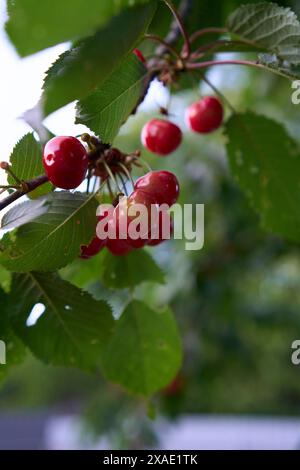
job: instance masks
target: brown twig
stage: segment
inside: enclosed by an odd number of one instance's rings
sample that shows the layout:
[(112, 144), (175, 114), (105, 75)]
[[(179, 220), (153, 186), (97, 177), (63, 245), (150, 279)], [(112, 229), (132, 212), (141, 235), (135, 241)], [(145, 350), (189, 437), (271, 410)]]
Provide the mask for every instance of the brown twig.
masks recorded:
[[(162, 67), (156, 67), (158, 58), (163, 58), (165, 54), (169, 51), (170, 47), (174, 46), (179, 39), (181, 35), (181, 29), (178, 22), (176, 18), (172, 22), (169, 31), (167, 35), (163, 40), (164, 44), (162, 44), (156, 49), (155, 54), (155, 58), (151, 61), (149, 61), (148, 66), (150, 70), (146, 78), (142, 92), (139, 100), (132, 112), (132, 115), (136, 114), (137, 110), (140, 105), (144, 100), (148, 92), (151, 83), (157, 76)], [(178, 14), (182, 21), (184, 20), (188, 14), (192, 6), (194, 0), (182, 0), (179, 6), (178, 10)]]
[(165, 42), (171, 45), (177, 42), (178, 38), (182, 35), (184, 39), (185, 43), (185, 47), (184, 47), (187, 58), (190, 54), (190, 40), (184, 25), (183, 21), (189, 12), (192, 5), (192, 0), (182, 0), (182, 1), (177, 11), (173, 6), (172, 2), (168, 0), (164, 0), (166, 4), (170, 9), (175, 17), (174, 22), (173, 22), (169, 33), (165, 40)]
[(20, 198), (36, 189), (43, 184), (44, 184), (48, 181), (48, 177), (45, 175), (41, 175), (29, 181), (22, 182), (22, 189), (17, 190), (11, 194), (1, 201), (0, 202), (0, 210), (2, 210)]

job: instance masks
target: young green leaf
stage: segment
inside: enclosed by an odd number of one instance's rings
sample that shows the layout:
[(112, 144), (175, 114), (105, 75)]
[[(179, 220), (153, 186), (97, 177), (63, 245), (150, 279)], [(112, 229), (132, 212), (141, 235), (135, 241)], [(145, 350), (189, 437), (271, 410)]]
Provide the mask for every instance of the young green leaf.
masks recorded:
[[(97, 203), (94, 197), (88, 197), (80, 193), (54, 192), (46, 196), (45, 205), (47, 211), (30, 222), (20, 227), (14, 235), (13, 241), (0, 255), (0, 261), (6, 268), (15, 272), (23, 272), (35, 270), (44, 271), (53, 271), (62, 267), (80, 255), (80, 245), (88, 244), (95, 234), (95, 229), (97, 221), (96, 216)], [(23, 219), (26, 212), (30, 215), (33, 202), (29, 201), (22, 205)], [(5, 223), (10, 224), (10, 218), (15, 219), (16, 209), (12, 209), (6, 216)]]
[(284, 8), (273, 3), (268, 3), (264, 2), (260, 3), (243, 5), (231, 14), (227, 22), (227, 27), (229, 32), (236, 35), (245, 41), (263, 48), (267, 51), (276, 54), (280, 59), (285, 60), (293, 64), (300, 64), (300, 24), (295, 13), (288, 8)]
[(135, 394), (147, 396), (167, 386), (176, 375), (181, 365), (182, 357), (181, 343), (176, 323), (172, 314), (168, 308), (158, 311), (152, 310), (145, 303), (135, 300), (128, 305), (120, 318), (117, 322), (115, 331), (103, 354), (102, 359), (103, 372), (107, 379), (119, 384)]
[(130, 115), (137, 104), (144, 88), (147, 75), (147, 69), (137, 57), (132, 54), (125, 59), (122, 63), (108, 78), (105, 82), (90, 95), (77, 103), (76, 123), (85, 125), (101, 138), (103, 142), (112, 143), (118, 133), (120, 128)]
[(42, 102), (45, 115), (49, 114), (72, 101), (86, 97), (92, 91), (103, 84), (124, 58), (134, 48), (149, 25), (156, 8), (156, 2), (152, 0), (150, 4), (129, 9), (114, 18), (104, 27), (88, 38), (81, 41), (70, 50), (64, 53), (60, 57), (48, 71), (45, 81)]
[(7, 5), (9, 18), (6, 24), (6, 30), (10, 38), (21, 56), (25, 56), (62, 42), (74, 40), (92, 33), (98, 28), (103, 26), (109, 21), (111, 17), (117, 14), (123, 9), (144, 3), (151, 0), (111, 0), (107, 1), (91, 0), (51, 0), (45, 0), (38, 2), (35, 0), (8, 0)]
[[(62, 280), (55, 274), (45, 274), (33, 272), (24, 274), (17, 274), (13, 276), (12, 290), (13, 294), (10, 298), (8, 304), (9, 319), (16, 333), (33, 353), (41, 360), (48, 364), (70, 366), (75, 366), (87, 369), (95, 369), (99, 365), (101, 353), (111, 336), (115, 324), (109, 307), (105, 302), (94, 300), (89, 294)], [(43, 309), (38, 312), (39, 318), (34, 317), (34, 308), (38, 303)]]
[(244, 191), (252, 206), (260, 215), (263, 226), (267, 229), (291, 239), (300, 241), (300, 215), (299, 211), (300, 191), (299, 179), (300, 167), (300, 153), (297, 143), (291, 139), (283, 127), (271, 119), (249, 112), (245, 114), (239, 114), (232, 116), (226, 126), (226, 133), (228, 137), (227, 151), (232, 171), (239, 184)]
[[(30, 180), (45, 173), (42, 162), (42, 150), (40, 144), (35, 139), (32, 133), (28, 133), (16, 144), (10, 157), (10, 163), (12, 167), (12, 170), (17, 177), (21, 180)], [(35, 198), (48, 193), (52, 190), (52, 185), (49, 183), (45, 183), (35, 190), (28, 194), (30, 198)], [(16, 184), (14, 179), (9, 174), (8, 179), (9, 184)]]

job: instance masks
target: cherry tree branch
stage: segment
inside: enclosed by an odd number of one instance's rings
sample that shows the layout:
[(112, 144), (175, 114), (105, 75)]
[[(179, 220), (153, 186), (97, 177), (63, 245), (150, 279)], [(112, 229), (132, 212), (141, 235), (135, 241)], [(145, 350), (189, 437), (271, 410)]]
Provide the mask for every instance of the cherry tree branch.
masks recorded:
[(173, 21), (170, 27), (170, 29), (167, 35), (163, 40), (163, 44), (158, 47), (155, 52), (155, 59), (149, 62), (148, 66), (150, 70), (148, 75), (145, 81), (142, 93), (138, 102), (132, 112), (132, 115), (136, 114), (137, 110), (140, 105), (144, 100), (148, 92), (150, 84), (157, 75), (160, 69), (159, 67), (155, 67), (159, 58), (163, 58), (166, 53), (174, 46), (181, 36), (181, 29), (177, 20), (177, 16), (179, 16), (182, 23), (187, 16), (192, 6), (194, 0), (181, 0), (176, 18)]
[(174, 15), (175, 19), (173, 23), (170, 31), (165, 41), (170, 45), (174, 44), (182, 34), (185, 43), (184, 47), (186, 54), (189, 57), (191, 50), (190, 40), (184, 25), (184, 19), (187, 15), (193, 3), (189, 0), (183, 0), (180, 5), (178, 11), (174, 7), (170, 0), (164, 0), (166, 4)]
[(0, 210), (2, 210), (20, 198), (36, 189), (40, 186), (48, 182), (48, 177), (45, 175), (41, 175), (29, 181), (22, 182), (22, 189), (18, 189), (1, 201), (0, 202)]
[[(172, 11), (175, 17), (171, 25), (169, 32), (161, 45), (156, 49), (156, 57), (163, 57), (168, 50), (171, 50), (173, 45), (177, 42), (182, 34), (185, 39), (186, 46), (189, 51), (189, 39), (184, 27), (183, 22), (191, 8), (193, 0), (181, 0), (178, 10), (175, 10), (172, 4), (169, 0), (165, 0), (165, 2)], [(22, 182), (19, 188), (0, 202), (0, 211), (7, 207), (15, 201), (36, 189), (48, 181), (48, 177), (45, 175), (41, 175), (29, 181)], [(132, 113), (134, 115), (138, 107), (143, 101), (148, 91), (150, 84), (157, 74), (157, 71), (149, 71), (149, 73), (145, 82), (144, 88), (139, 101)], [(27, 116), (27, 121), (29, 121), (29, 116)]]

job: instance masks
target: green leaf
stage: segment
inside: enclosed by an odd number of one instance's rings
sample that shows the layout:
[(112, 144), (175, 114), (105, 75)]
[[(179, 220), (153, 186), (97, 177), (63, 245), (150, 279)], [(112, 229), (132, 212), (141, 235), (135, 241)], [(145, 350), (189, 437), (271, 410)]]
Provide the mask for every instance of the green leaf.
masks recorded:
[(11, 283), (12, 273), (7, 270), (2, 266), (0, 266), (0, 285), (3, 290), (7, 293), (9, 292)]
[(246, 41), (250, 43), (264, 48), (268, 51), (276, 54), (280, 59), (285, 60), (293, 64), (300, 64), (300, 24), (295, 13), (289, 8), (284, 8), (279, 6), (274, 3), (265, 3), (260, 3), (243, 5), (230, 15), (227, 24), (229, 32), (236, 35)]
[(300, 69), (299, 65), (297, 66), (284, 62), (280, 61), (274, 53), (273, 55), (267, 54), (259, 54), (258, 59), (259, 57), (259, 63), (265, 67), (268, 70), (291, 80), (295, 80), (300, 78)]
[[(22, 340), (38, 358), (48, 364), (70, 366), (75, 366), (88, 369), (95, 369), (100, 363), (100, 358), (102, 350), (109, 340), (113, 330), (114, 322), (109, 306), (105, 302), (94, 300), (89, 294), (62, 280), (55, 274), (46, 274), (33, 272), (24, 274), (16, 274), (13, 278), (12, 290), (14, 294), (9, 300), (9, 316), (11, 324), (18, 335)], [(45, 306), (45, 310), (35, 323), (28, 326), (27, 320), (37, 302)]]
[[(5, 376), (9, 368), (22, 362), (25, 356), (25, 350), (24, 346), (20, 340), (16, 336), (10, 326), (8, 315), (8, 295), (4, 293), (4, 291), (0, 288), (0, 304), (1, 306), (0, 319), (0, 380)], [(5, 359), (7, 361), (4, 365), (1, 361)]]
[(137, 44), (150, 23), (156, 7), (156, 2), (152, 1), (149, 5), (132, 8), (113, 18), (109, 24), (92, 36), (80, 42), (69, 51), (63, 53), (49, 70), (45, 80), (42, 100), (44, 112), (47, 115), (74, 100), (86, 97), (92, 91), (103, 84), (109, 76), (119, 65), (121, 61)]
[(101, 255), (101, 261), (99, 258), (99, 278), (101, 278), (106, 288), (117, 289), (132, 288), (144, 282), (154, 282), (164, 284), (164, 274), (160, 268), (149, 254), (144, 250), (135, 250), (124, 256), (120, 257), (112, 255), (109, 251), (105, 250)]
[(132, 288), (145, 282), (164, 283), (164, 274), (160, 268), (149, 254), (144, 250), (136, 250), (125, 256), (120, 257), (114, 256), (108, 251), (105, 248), (100, 254), (88, 260), (83, 260), (79, 259), (70, 264), (61, 271), (62, 277), (79, 287), (86, 287), (93, 283), (102, 281), (102, 285), (107, 289), (119, 289)]
[[(17, 143), (10, 157), (10, 162), (12, 166), (12, 170), (17, 177), (21, 180), (30, 180), (38, 176), (45, 174), (45, 171), (42, 162), (42, 150), (40, 144), (35, 139), (32, 133), (28, 133)], [(52, 186), (49, 182), (40, 186), (40, 187), (28, 194), (30, 198), (35, 198), (48, 193), (52, 190)], [(8, 178), (8, 183), (14, 185), (15, 183), (14, 179), (10, 176)]]
[(78, 102), (77, 106), (76, 123), (85, 125), (101, 138), (103, 142), (112, 143), (122, 125), (128, 118), (138, 103), (143, 90), (148, 73), (146, 68), (136, 56), (132, 54), (119, 66), (99, 88), (85, 99)]
[(181, 365), (182, 357), (181, 343), (176, 323), (172, 314), (168, 308), (158, 311), (151, 310), (146, 304), (135, 300), (128, 305), (121, 317), (117, 322), (115, 332), (103, 354), (102, 362), (104, 374), (108, 379), (121, 385), (131, 392), (141, 395), (147, 396), (167, 386), (176, 375)]
[(13, 228), (17, 228), (28, 223), (42, 215), (47, 213), (49, 204), (47, 197), (42, 197), (34, 201), (28, 202), (28, 201), (18, 204), (11, 209), (6, 213), (4, 215), (1, 221), (1, 228), (4, 230), (9, 230)]
[(300, 241), (300, 213), (299, 209), (300, 193), (299, 175), (300, 171), (300, 153), (297, 143), (291, 139), (284, 128), (279, 124), (270, 119), (248, 112), (248, 113), (235, 115), (231, 117), (226, 126), (226, 131), (228, 138), (227, 148), (231, 169), (239, 184), (244, 191), (252, 206), (260, 215), (263, 226), (268, 230), (275, 232), (296, 241)]
[(45, 0), (38, 2), (35, 0), (7, 0), (7, 6), (9, 18), (6, 24), (6, 30), (10, 38), (21, 56), (25, 56), (59, 43), (75, 39), (92, 33), (98, 28), (105, 25), (113, 15), (119, 13), (122, 9), (146, 2), (150, 0), (83, 0)]
[(101, 274), (102, 252), (101, 254), (93, 257), (89, 259), (82, 259), (78, 258), (58, 272), (64, 280), (65, 279), (70, 282), (77, 287), (85, 289), (92, 284), (97, 282), (99, 283), (101, 278)]
[[(88, 197), (80, 193), (55, 192), (46, 196), (47, 211), (29, 223), (21, 226), (14, 235), (13, 241), (10, 245), (6, 242), (5, 250), (0, 254), (0, 262), (8, 269), (17, 272), (23, 272), (35, 270), (42, 271), (53, 271), (66, 265), (80, 254), (80, 245), (89, 243), (95, 234), (95, 229), (97, 221), (96, 216), (97, 203), (94, 197)], [(36, 202), (28, 201), (22, 205), (22, 210), (31, 213), (32, 204)], [(12, 209), (5, 219), (9, 223), (10, 217), (14, 218), (16, 209)]]

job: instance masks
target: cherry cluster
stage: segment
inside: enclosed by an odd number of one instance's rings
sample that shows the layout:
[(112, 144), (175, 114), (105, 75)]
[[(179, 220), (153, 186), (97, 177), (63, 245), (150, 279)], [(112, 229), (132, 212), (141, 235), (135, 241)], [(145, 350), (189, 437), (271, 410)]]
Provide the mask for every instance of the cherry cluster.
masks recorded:
[[(105, 247), (115, 255), (123, 255), (128, 253), (132, 250), (144, 247), (146, 245), (155, 246), (166, 240), (163, 230), (167, 223), (170, 228), (169, 234), (173, 229), (172, 220), (167, 210), (161, 210), (160, 206), (171, 207), (177, 200), (179, 196), (179, 184), (175, 175), (167, 171), (151, 171), (136, 181), (132, 192), (126, 199), (122, 198), (122, 203), (116, 202), (113, 217), (106, 223), (114, 225), (109, 233), (116, 233), (114, 238), (107, 237), (102, 239), (96, 236), (88, 246), (82, 246), (81, 257), (87, 259), (99, 253), (101, 249)], [(89, 155), (83, 144), (76, 138), (69, 136), (59, 136), (50, 140), (45, 146), (43, 154), (43, 164), (49, 180), (57, 187), (64, 189), (73, 189), (79, 186), (85, 178), (90, 162)], [(129, 233), (128, 228), (130, 224), (136, 217), (129, 216), (130, 206), (141, 204), (146, 210), (148, 219), (147, 223), (148, 231), (134, 238)], [(124, 236), (119, 227), (123, 227), (122, 220), (125, 216), (127, 229)], [(153, 205), (158, 216), (153, 219)], [(99, 222), (106, 215), (99, 216)]]
[[(161, 205), (171, 206), (177, 201), (179, 194), (179, 185), (175, 175), (167, 171), (150, 171), (134, 184), (133, 191), (125, 200), (119, 201), (120, 193), (114, 201), (115, 207), (113, 217), (107, 222), (112, 230), (105, 233), (115, 233), (114, 237), (107, 236), (103, 238), (96, 236), (88, 246), (82, 246), (81, 257), (87, 259), (97, 254), (105, 247), (115, 255), (123, 255), (147, 245), (154, 246), (166, 240), (163, 230), (167, 223), (170, 229), (169, 234), (174, 230), (172, 220), (167, 210), (160, 210)], [(68, 190), (78, 187), (83, 181), (89, 170), (89, 176), (93, 175), (106, 182), (111, 195), (110, 181), (118, 173), (129, 177), (132, 169), (132, 164), (139, 166), (137, 162), (140, 156), (140, 152), (136, 152), (130, 155), (125, 155), (119, 150), (103, 144), (94, 137), (85, 134), (80, 138), (88, 145), (89, 151), (76, 137), (66, 136), (61, 136), (51, 139), (45, 146), (43, 156), (43, 163), (46, 174), (49, 179), (56, 187)], [(150, 151), (162, 156), (168, 155), (177, 149), (182, 141), (182, 131), (177, 125), (166, 119), (153, 119), (146, 124), (142, 130), (141, 137), (143, 145)], [(219, 128), (223, 120), (223, 107), (219, 99), (213, 96), (207, 96), (189, 106), (186, 112), (186, 121), (192, 131), (202, 134), (207, 134)], [(137, 204), (142, 204), (147, 211), (148, 223), (148, 232), (133, 238), (127, 229), (134, 218), (129, 215), (130, 208)], [(152, 206), (157, 208), (158, 215), (155, 219), (155, 224), (152, 219)], [(136, 49), (134, 53), (145, 64), (145, 59), (140, 51)], [(126, 217), (126, 234), (122, 233), (120, 227), (124, 227), (122, 220)], [(104, 214), (98, 220), (103, 220)]]
[[(134, 191), (126, 198), (122, 198), (121, 202), (117, 204), (111, 217), (105, 224), (111, 225), (111, 231), (106, 230), (106, 235), (100, 238), (97, 236), (93, 239), (90, 245), (82, 247), (81, 258), (86, 259), (93, 257), (97, 254), (105, 247), (113, 254), (117, 256), (124, 255), (135, 249), (140, 249), (147, 245), (152, 246), (158, 245), (169, 238), (173, 231), (173, 222), (167, 210), (176, 202), (179, 196), (179, 184), (177, 178), (173, 173), (166, 171), (152, 171), (137, 180), (134, 186)], [(144, 234), (139, 231), (139, 236), (132, 236), (129, 230), (130, 224), (136, 220), (137, 216), (130, 215), (130, 208), (138, 204), (143, 206), (147, 215), (147, 230)], [(99, 218), (100, 222), (106, 215), (105, 210)], [(163, 229), (168, 225), (168, 235), (166, 236)], [(113, 238), (109, 238), (109, 233), (116, 234)], [(125, 233), (123, 228), (125, 225)]]

